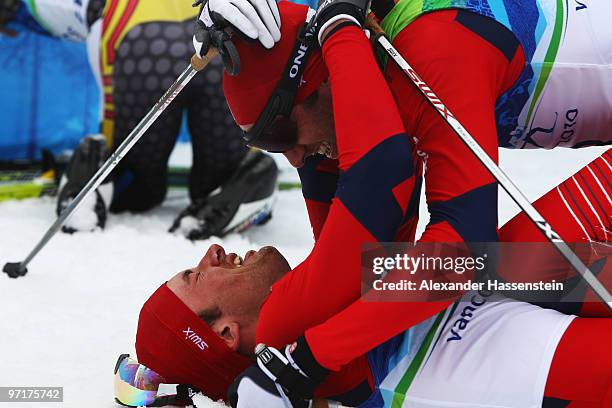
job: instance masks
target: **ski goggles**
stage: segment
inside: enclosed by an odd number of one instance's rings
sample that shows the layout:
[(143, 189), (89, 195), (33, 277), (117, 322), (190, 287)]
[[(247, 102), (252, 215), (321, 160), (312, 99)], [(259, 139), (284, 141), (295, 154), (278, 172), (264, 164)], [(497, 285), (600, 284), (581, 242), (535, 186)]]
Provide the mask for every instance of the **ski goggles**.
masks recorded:
[(290, 117), (294, 102), (309, 56), (314, 44), (312, 35), (306, 32), (306, 23), (297, 38), (296, 43), (289, 57), (280, 80), (264, 108), (261, 115), (249, 131), (243, 131), (243, 138), (248, 146), (275, 153), (280, 153), (289, 150), (295, 146), (298, 138), (297, 125)]
[(168, 384), (163, 377), (151, 369), (139, 363), (127, 354), (121, 354), (118, 359), (114, 371), (114, 379), (115, 401), (120, 405), (132, 407), (161, 407), (169, 405), (193, 405), (192, 397), (199, 391), (195, 388), (185, 384)]

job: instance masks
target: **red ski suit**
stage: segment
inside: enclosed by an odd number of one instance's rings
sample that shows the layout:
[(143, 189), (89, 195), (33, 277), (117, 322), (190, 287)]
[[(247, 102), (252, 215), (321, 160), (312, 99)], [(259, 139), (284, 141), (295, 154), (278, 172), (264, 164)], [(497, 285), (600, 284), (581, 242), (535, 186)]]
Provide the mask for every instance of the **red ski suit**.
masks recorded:
[[(397, 334), (446, 308), (450, 302), (410, 303), (368, 303), (360, 301), (360, 254), (362, 242), (413, 241), (421, 186), (422, 157), (426, 157), (426, 195), (432, 219), (420, 240), (424, 242), (493, 242), (498, 240), (497, 221), (497, 185), (489, 174), (396, 67), (389, 63), (384, 78), (376, 63), (371, 45), (358, 27), (346, 27), (333, 34), (325, 43), (322, 52), (330, 75), (338, 152), (337, 162), (317, 156), (309, 158), (300, 172), (304, 194), (316, 242), (308, 258), (274, 286), (261, 311), (256, 341), (281, 348), (304, 333), (317, 362), (334, 372), (318, 390), (319, 395), (335, 395), (357, 387), (368, 375), (365, 353)], [(516, 79), (524, 63), (522, 51), (518, 44), (513, 58), (509, 59), (493, 45), (454, 21), (454, 11), (442, 11), (423, 16), (403, 30), (396, 38), (395, 45), (493, 159), (497, 161), (497, 139), (494, 116), (495, 101)], [(442, 34), (449, 41), (432, 43), (421, 40)]]

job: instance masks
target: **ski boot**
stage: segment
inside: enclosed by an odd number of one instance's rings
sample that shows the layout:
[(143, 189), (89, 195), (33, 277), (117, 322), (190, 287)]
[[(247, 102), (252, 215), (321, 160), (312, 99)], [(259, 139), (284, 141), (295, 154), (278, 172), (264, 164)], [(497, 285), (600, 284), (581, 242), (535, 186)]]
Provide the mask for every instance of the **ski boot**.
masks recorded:
[(191, 240), (207, 239), (212, 236), (222, 237), (231, 232), (242, 232), (254, 225), (261, 225), (266, 223), (271, 217), (278, 170), (275, 161), (270, 156), (258, 151), (249, 151), (235, 172), (226, 183), (221, 186), (220, 191), (214, 192), (206, 198), (193, 203), (179, 214), (169, 231), (174, 232), (179, 229), (185, 233), (187, 238)]
[[(60, 181), (56, 212), (58, 216), (71, 202), (88, 182), (105, 161), (109, 154), (105, 138), (101, 135), (89, 135), (83, 138), (72, 156), (64, 174)], [(97, 188), (67, 220), (62, 228), (62, 232), (71, 233), (78, 231), (91, 231), (99, 227), (103, 229), (106, 224), (108, 204), (112, 196), (112, 183), (106, 183)]]

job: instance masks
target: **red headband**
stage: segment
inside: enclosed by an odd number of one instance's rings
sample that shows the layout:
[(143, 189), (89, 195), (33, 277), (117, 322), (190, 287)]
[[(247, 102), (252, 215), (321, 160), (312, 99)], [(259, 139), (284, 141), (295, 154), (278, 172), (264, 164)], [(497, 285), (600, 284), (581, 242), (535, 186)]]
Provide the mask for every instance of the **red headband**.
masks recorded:
[(143, 305), (139, 318), (136, 340), (136, 351), (139, 362), (159, 373), (170, 383), (181, 383), (193, 385), (212, 399), (225, 399), (227, 388), (240, 373), (253, 363), (250, 359), (231, 350), (219, 336), (181, 301), (164, 282)]

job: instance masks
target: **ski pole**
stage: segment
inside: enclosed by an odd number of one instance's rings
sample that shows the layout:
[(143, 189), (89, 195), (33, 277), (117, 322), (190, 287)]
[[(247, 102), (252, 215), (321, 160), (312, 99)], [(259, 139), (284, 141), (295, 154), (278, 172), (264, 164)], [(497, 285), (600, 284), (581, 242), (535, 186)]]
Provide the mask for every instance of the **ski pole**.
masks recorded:
[(372, 32), (372, 41), (384, 49), (402, 71), (414, 84), (439, 114), (449, 125), (464, 143), (510, 196), (514, 201), (535, 225), (556, 248), (568, 262), (582, 277), (602, 301), (607, 305), (608, 309), (612, 312), (612, 297), (608, 291), (592, 272), (554, 230), (551, 226), (507, 175), (489, 156), (480, 145), (462, 125), (432, 90), (401, 55), (390, 42), (382, 29), (374, 19), (371, 14), (368, 19), (367, 26)]
[(181, 91), (198, 72), (205, 68), (208, 63), (220, 52), (212, 46), (203, 59), (194, 54), (189, 65), (152, 108), (91, 178), (74, 199), (63, 211), (24, 260), (20, 262), (9, 262), (4, 265), (3, 270), (11, 278), (23, 277), (27, 272), (27, 265), (50, 240), (57, 232), (69, 216), (76, 211), (84, 199), (102, 183), (111, 172)]

